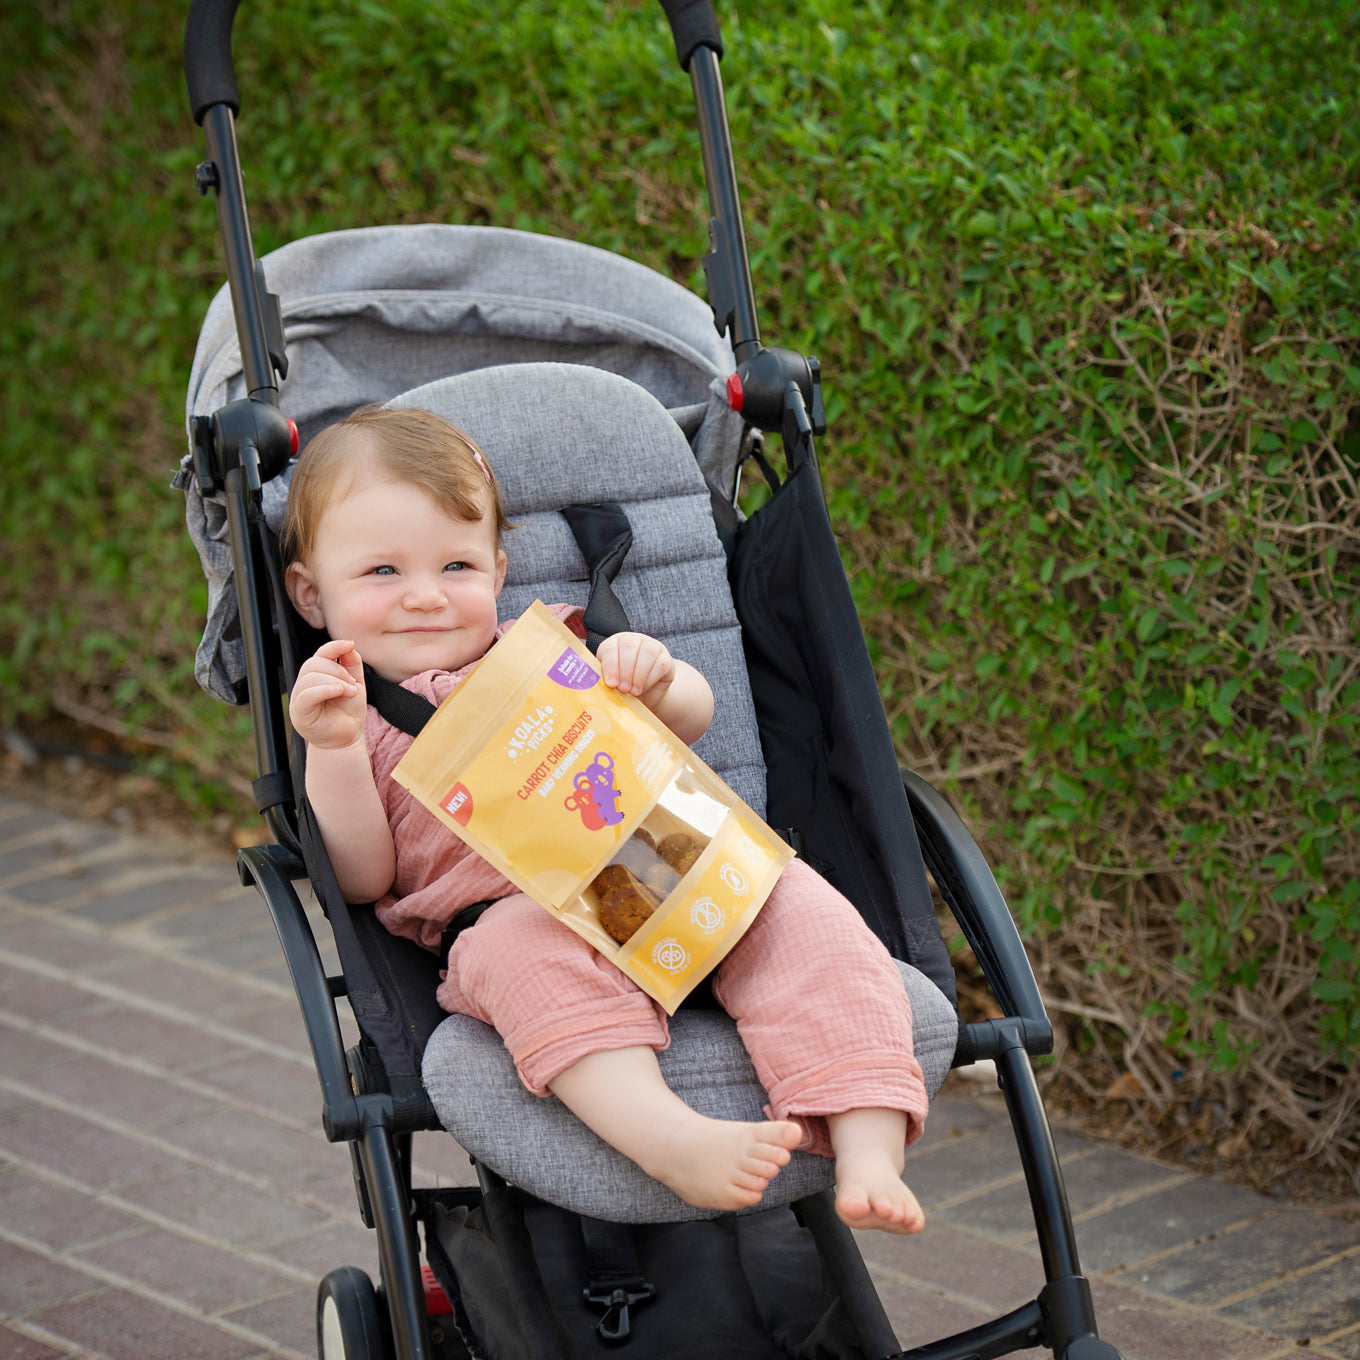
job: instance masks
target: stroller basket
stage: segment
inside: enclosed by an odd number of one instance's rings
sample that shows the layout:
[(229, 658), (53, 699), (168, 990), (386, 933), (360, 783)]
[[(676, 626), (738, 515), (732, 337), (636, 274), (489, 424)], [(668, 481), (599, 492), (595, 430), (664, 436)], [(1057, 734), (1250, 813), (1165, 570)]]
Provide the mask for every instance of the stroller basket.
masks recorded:
[[(821, 490), (815, 444), (825, 425), (817, 360), (761, 344), (720, 77), (721, 34), (709, 0), (663, 0), (681, 65), (692, 77), (712, 209), (708, 302), (631, 261), (584, 245), (501, 229), (430, 225), (333, 232), (254, 258), (235, 134), (240, 102), (229, 52), (237, 0), (193, 0), (184, 45), (191, 107), (208, 145), (197, 183), (216, 196), (228, 280), (205, 319), (188, 393), (189, 451), (176, 478), (210, 585), (209, 615), (195, 673), (210, 693), (250, 708), (258, 768), (255, 795), (275, 842), (239, 853), (241, 881), (256, 886), (276, 924), (316, 1061), (327, 1137), (350, 1144), (361, 1217), (379, 1237), (381, 1284), (350, 1266), (331, 1271), (318, 1290), (318, 1337), (323, 1357), (485, 1356), (491, 1360), (599, 1355), (961, 1360), (1042, 1346), (1066, 1360), (1118, 1360), (1099, 1334), (1030, 1057), (1052, 1050), (1052, 1031), (1007, 905), (967, 829), (935, 790), (899, 768)], [(603, 1145), (604, 1161), (571, 1116), (519, 1088), (496, 1034), (435, 1004), (440, 958), (386, 932), (369, 906), (344, 902), (301, 788), (305, 750), (287, 726), (282, 699), (319, 638), (291, 610), (277, 543), (297, 443), (370, 401), (449, 413), (484, 445), (502, 480), (517, 539), (501, 615), (511, 617), (536, 597), (591, 607), (601, 574), (559, 511), (606, 501), (627, 513), (634, 544), (614, 587), (632, 622), (705, 671), (720, 715), (696, 750), (853, 903), (898, 962), (912, 1003), (915, 1046), (932, 1094), (952, 1066), (994, 1058), (1019, 1146), (1048, 1283), (1035, 1301), (983, 1327), (903, 1353), (849, 1231), (833, 1212), (827, 1160), (799, 1153), (753, 1212), (692, 1211)], [(765, 1100), (729, 1020), (717, 1008), (685, 1007), (677, 1014), (666, 1079), (696, 1108), (734, 1119)], [(952, 967), (937, 925), (931, 877), (972, 946), (1005, 1016), (978, 1025), (958, 1022)], [(411, 1138), (446, 1127), (475, 1158), (479, 1187), (429, 1190), (412, 1184)], [(295, 885), (309, 879), (334, 933), (342, 972), (327, 978)], [(736, 509), (741, 468), (754, 454), (774, 493), (749, 519)], [(335, 1004), (346, 997), (362, 1036), (346, 1053)], [(782, 476), (764, 460), (764, 435), (782, 437)]]

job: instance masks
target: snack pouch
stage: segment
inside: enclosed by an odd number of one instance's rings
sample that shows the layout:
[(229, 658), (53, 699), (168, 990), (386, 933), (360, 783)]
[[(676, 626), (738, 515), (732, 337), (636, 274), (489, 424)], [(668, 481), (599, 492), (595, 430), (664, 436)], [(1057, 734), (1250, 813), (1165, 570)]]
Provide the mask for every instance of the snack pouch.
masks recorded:
[(670, 1014), (747, 930), (793, 852), (715, 773), (638, 700), (605, 686), (592, 653), (537, 600), (438, 709), (397, 766), (393, 776), (446, 826), (526, 893), (610, 959)]

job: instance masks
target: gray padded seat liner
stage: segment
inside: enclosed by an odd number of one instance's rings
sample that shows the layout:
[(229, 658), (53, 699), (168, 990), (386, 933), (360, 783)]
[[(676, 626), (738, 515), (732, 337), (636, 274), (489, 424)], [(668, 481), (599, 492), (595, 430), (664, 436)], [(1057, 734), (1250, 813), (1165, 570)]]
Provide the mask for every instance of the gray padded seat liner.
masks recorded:
[(725, 555), (713, 524), (709, 491), (686, 438), (661, 403), (639, 386), (615, 374), (575, 365), (545, 362), (484, 369), (439, 380), (395, 398), (389, 406), (429, 408), (466, 430), (481, 444), (498, 476), (514, 528), (504, 537), (509, 566), (500, 604), (501, 619), (515, 618), (534, 600), (585, 604), (588, 588), (586, 567), (559, 507), (615, 500), (625, 505), (635, 539), (614, 588), (634, 627), (655, 636), (706, 676), (715, 693), (715, 719), (694, 749), (762, 816), (765, 808), (765, 773), (740, 633), (727, 582)]
[[(592, 1217), (621, 1222), (671, 1222), (718, 1216), (716, 1212), (692, 1208), (581, 1124), (556, 1098), (539, 1099), (524, 1089), (498, 1033), (470, 1016), (450, 1016), (437, 1028), (424, 1053), (423, 1080), (444, 1128), (472, 1155), (512, 1183), (541, 1198)], [(712, 1118), (762, 1120), (766, 1097), (732, 1020), (720, 1011), (682, 1009), (670, 1020), (671, 1046), (659, 1056), (665, 1080), (690, 1106)], [(957, 1015), (936, 987), (910, 965), (899, 964), (912, 1003), (914, 1048), (932, 1098), (949, 1070), (956, 1043)], [(827, 1158), (796, 1151), (789, 1165), (774, 1179), (757, 1209), (776, 1207), (833, 1185), (833, 1163)]]

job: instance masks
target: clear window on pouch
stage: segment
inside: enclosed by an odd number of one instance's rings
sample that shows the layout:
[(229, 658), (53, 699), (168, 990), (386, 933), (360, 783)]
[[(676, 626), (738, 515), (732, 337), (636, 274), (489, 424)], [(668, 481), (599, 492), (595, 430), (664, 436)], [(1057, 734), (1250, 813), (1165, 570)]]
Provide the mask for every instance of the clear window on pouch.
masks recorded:
[(673, 778), (643, 822), (591, 883), (601, 926), (617, 942), (626, 943), (679, 884), (700, 857), (728, 814), (729, 806), (706, 791), (689, 771), (682, 768)]

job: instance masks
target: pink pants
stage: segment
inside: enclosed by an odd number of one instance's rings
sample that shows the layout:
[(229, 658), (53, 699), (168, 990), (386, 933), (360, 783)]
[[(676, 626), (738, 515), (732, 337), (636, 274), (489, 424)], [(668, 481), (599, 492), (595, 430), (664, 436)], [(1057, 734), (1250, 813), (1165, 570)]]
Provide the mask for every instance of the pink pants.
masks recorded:
[[(769, 1098), (768, 1115), (796, 1121), (805, 1129), (804, 1148), (827, 1156), (831, 1151), (825, 1116), (861, 1108), (889, 1108), (908, 1115), (907, 1144), (919, 1137), (928, 1105), (923, 1076), (912, 1054), (912, 1014), (897, 966), (851, 904), (807, 866), (796, 860), (788, 865), (763, 908), (714, 974), (713, 993), (733, 1019)], [(500, 900), (455, 941), (438, 998), (444, 1009), (489, 1023), (500, 1033), (528, 1090), (543, 1097), (558, 1074), (591, 1052), (646, 1045), (659, 1052), (669, 1045), (666, 1013), (611, 962), (525, 895)]]

